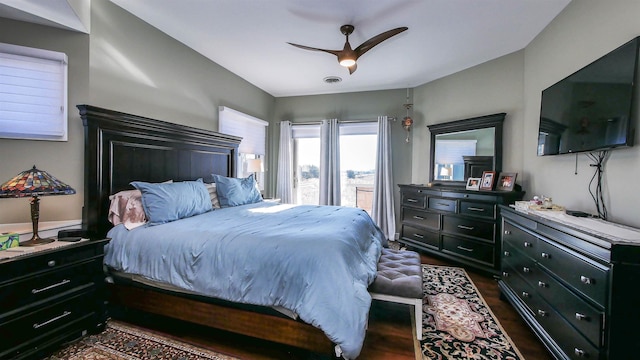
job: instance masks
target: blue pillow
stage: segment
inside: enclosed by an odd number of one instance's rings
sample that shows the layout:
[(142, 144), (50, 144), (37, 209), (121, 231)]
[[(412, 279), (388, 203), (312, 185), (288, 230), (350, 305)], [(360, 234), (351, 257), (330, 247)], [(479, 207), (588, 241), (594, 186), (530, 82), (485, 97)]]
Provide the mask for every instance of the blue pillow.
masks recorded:
[(213, 174), (213, 179), (216, 184), (218, 197), (221, 207), (229, 207), (260, 202), (262, 201), (262, 197), (256, 185), (253, 174), (246, 178), (232, 178)]
[(201, 214), (212, 210), (212, 204), (207, 190), (201, 178), (196, 181), (189, 181), (169, 183), (130, 182), (132, 186), (141, 191), (142, 195), (142, 204), (146, 215), (150, 225), (157, 225)]

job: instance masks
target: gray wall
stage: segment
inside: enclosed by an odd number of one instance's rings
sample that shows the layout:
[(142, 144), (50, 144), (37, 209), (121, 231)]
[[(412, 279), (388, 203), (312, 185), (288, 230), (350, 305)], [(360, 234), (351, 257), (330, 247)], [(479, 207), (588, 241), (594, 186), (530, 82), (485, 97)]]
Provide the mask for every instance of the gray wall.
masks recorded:
[[(399, 122), (406, 116), (406, 108), (402, 105), (407, 102), (407, 90), (403, 89), (339, 94), (276, 98), (274, 117), (274, 122), (269, 130), (270, 150), (271, 157), (269, 161), (270, 194), (275, 194), (275, 185), (276, 181), (279, 134), (278, 122), (285, 120), (296, 122), (318, 121), (323, 119), (336, 118), (343, 120), (377, 119), (378, 115), (386, 115), (398, 118), (391, 126), (392, 140), (392, 155), (395, 196), (396, 222), (399, 218), (399, 204), (400, 198), (398, 184), (410, 183), (411, 177), (411, 159), (412, 143), (405, 143), (406, 133)], [(409, 102), (412, 102), (412, 92), (409, 90)]]
[[(640, 23), (636, 15), (640, 13), (640, 1), (618, 0), (598, 1), (572, 1), (565, 10), (525, 49), (524, 96), (524, 135), (521, 142), (524, 146), (523, 159), (528, 195), (541, 194), (552, 197), (555, 202), (568, 208), (594, 213), (596, 209), (588, 189), (594, 169), (589, 166), (592, 162), (583, 154), (577, 155), (577, 173), (576, 175), (576, 155), (567, 155), (540, 157), (536, 156), (538, 120), (540, 109), (541, 91), (556, 82), (635, 37), (640, 35)], [(640, 174), (640, 143), (631, 148), (613, 150), (605, 167), (604, 190), (610, 221), (640, 227), (640, 218), (637, 213), (640, 206), (640, 193), (633, 188), (633, 179)], [(639, 137), (636, 130), (636, 143)]]
[[(0, 139), (0, 174), (3, 174), (0, 183), (35, 164), (69, 184), (77, 190), (77, 195), (41, 198), (41, 221), (80, 219), (83, 202), (84, 160), (83, 129), (75, 104), (88, 104), (211, 130), (218, 129), (218, 106), (223, 105), (269, 121), (274, 108), (275, 98), (131, 15), (107, 0), (93, 0), (91, 10), (91, 35), (83, 34), (0, 18), (0, 42), (66, 52), (69, 59), (69, 142), (12, 140)], [(29, 205), (27, 199), (0, 199), (0, 223), (30, 222)]]

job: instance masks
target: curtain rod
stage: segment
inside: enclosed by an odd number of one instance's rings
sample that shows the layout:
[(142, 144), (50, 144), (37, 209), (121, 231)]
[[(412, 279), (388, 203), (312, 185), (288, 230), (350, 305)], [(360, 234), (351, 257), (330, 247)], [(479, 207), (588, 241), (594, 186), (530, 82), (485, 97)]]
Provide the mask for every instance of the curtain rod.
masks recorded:
[[(350, 120), (338, 120), (338, 123), (358, 123), (373, 122), (377, 122), (377, 119), (352, 119)], [(319, 121), (307, 121), (303, 122), (291, 122), (292, 125), (319, 125), (323, 122)], [(396, 121), (396, 117), (394, 117), (388, 116), (389, 120)], [(278, 122), (279, 126), (280, 122)]]

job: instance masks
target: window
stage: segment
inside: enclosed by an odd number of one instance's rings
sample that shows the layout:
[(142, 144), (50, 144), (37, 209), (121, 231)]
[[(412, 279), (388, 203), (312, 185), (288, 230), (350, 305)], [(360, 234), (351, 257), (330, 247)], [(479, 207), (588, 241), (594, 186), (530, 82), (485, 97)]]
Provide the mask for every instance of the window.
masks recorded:
[[(247, 177), (251, 172), (247, 172), (248, 160), (260, 158), (264, 159), (266, 151), (266, 129), (268, 122), (229, 108), (220, 105), (219, 110), (219, 132), (226, 134), (237, 136), (242, 138), (239, 148), (239, 156), (236, 177)], [(264, 172), (256, 172), (256, 178), (262, 191), (264, 188)]]
[(67, 56), (63, 53), (0, 43), (0, 101), (0, 138), (67, 141)]
[[(340, 123), (341, 205), (346, 206), (360, 207), (370, 212), (372, 207), (377, 141), (377, 122), (361, 122), (359, 123)], [(294, 141), (294, 199), (297, 204), (319, 204), (320, 137), (320, 125), (292, 124), (292, 134)]]

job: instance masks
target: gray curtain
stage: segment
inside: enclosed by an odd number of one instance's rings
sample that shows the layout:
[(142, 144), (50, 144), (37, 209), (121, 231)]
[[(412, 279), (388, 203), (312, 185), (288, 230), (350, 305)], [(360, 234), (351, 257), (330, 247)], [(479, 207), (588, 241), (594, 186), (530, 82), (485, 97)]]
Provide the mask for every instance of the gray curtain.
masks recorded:
[(391, 131), (388, 116), (380, 116), (378, 119), (378, 139), (374, 188), (372, 211), (372, 218), (389, 240), (394, 240), (396, 229), (394, 201), (394, 187), (392, 165)]
[(281, 203), (285, 203), (290, 204), (294, 203), (293, 194), (293, 160), (292, 137), (291, 121), (282, 121), (280, 124), (280, 140), (279, 147), (278, 168), (277, 179), (276, 196), (280, 199)]
[(337, 119), (322, 120), (320, 139), (321, 146), (320, 173), (320, 187), (319, 192), (320, 194), (319, 205), (340, 205), (341, 196), (340, 189), (340, 162), (339, 139), (339, 125)]

